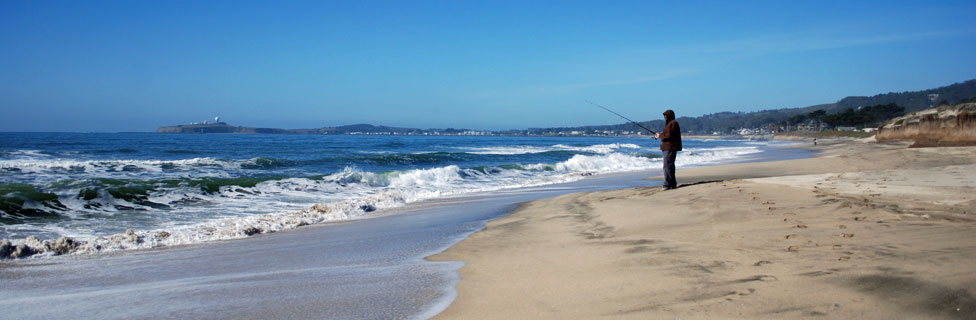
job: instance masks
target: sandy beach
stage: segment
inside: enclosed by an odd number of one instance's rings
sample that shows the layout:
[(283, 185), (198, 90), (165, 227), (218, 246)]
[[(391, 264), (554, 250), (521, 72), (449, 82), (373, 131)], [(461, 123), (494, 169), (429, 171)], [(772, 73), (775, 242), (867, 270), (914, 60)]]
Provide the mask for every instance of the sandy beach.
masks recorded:
[(486, 228), (430, 260), (465, 262), (458, 287), (459, 297), (439, 318), (558, 319), (620, 318), (651, 319), (805, 318), (814, 317), (873, 319), (976, 319), (976, 165), (976, 147), (919, 148), (854, 141), (822, 141), (816, 158), (772, 162), (736, 164), (677, 171), (680, 188), (668, 192), (655, 187), (572, 194), (525, 203), (515, 213), (487, 224)]

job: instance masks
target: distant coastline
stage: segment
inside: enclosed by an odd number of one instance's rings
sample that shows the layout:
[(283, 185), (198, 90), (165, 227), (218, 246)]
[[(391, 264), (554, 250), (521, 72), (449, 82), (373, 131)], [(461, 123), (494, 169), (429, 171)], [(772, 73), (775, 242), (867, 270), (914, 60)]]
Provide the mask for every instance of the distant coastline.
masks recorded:
[(273, 128), (257, 128), (237, 126), (231, 126), (224, 122), (218, 122), (216, 123), (190, 124), (186, 125), (166, 126), (162, 126), (157, 129), (155, 133), (213, 133), (236, 134), (274, 134), (289, 133), (288, 130)]
[[(198, 123), (183, 125), (159, 127), (155, 133), (186, 134), (281, 134), (304, 135), (396, 135), (419, 136), (535, 136), (558, 137), (628, 137), (632, 138), (649, 137), (651, 135), (643, 135), (636, 131), (621, 131), (607, 130), (603, 131), (583, 130), (550, 130), (546, 131), (518, 130), (493, 131), (483, 130), (453, 129), (427, 129), (401, 128), (363, 124), (351, 125), (336, 127), (326, 127), (315, 129), (296, 129), (260, 128), (237, 126), (233, 126), (223, 122), (215, 123)], [(766, 140), (772, 139), (773, 135), (689, 135), (685, 138), (710, 139), (733, 139)]]
[[(297, 129), (261, 128), (238, 126), (233, 126), (223, 122), (214, 123), (195, 123), (186, 125), (162, 126), (157, 129), (156, 133), (182, 134), (281, 134), (304, 135), (395, 135), (418, 136), (535, 136), (558, 137), (628, 137), (632, 138), (649, 137), (651, 135), (643, 135), (636, 131), (626, 131), (606, 130), (602, 131), (586, 130), (549, 130), (545, 131), (533, 130), (509, 130), (501, 131), (456, 129), (452, 128), (444, 129), (428, 129), (402, 128), (362, 124), (333, 127), (326, 127), (315, 129)], [(686, 138), (709, 139), (733, 139), (766, 140), (773, 139), (772, 135), (737, 135), (690, 135)]]
[(307, 135), (463, 135), (467, 136), (478, 135), (499, 135), (494, 131), (483, 131), (464, 129), (424, 129), (391, 127), (366, 124), (359, 124), (334, 127), (326, 127), (314, 129), (292, 129), (270, 128), (260, 128), (229, 125), (225, 122), (205, 123), (193, 123), (185, 125), (167, 126), (160, 126), (155, 133), (179, 133), (184, 134), (188, 133), (205, 134), (284, 134)]
[(507, 130), (501, 131), (458, 129), (454, 128), (436, 129), (401, 128), (367, 124), (359, 124), (311, 129), (260, 128), (229, 125), (225, 122), (214, 122), (212, 123), (193, 123), (185, 125), (162, 126), (157, 129), (155, 133), (184, 134), (283, 134), (306, 135), (401, 135), (424, 136), (572, 136), (576, 137), (587, 136), (603, 137), (610, 136), (628, 136), (637, 137), (641, 135), (635, 131), (617, 131), (605, 130), (601, 131), (585, 130), (549, 130), (541, 132), (537, 130)]

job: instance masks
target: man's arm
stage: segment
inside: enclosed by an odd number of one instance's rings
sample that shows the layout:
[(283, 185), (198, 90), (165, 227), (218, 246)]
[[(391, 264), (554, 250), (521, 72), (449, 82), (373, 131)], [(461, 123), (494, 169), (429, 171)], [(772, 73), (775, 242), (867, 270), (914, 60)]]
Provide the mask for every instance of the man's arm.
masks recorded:
[(670, 121), (661, 132), (656, 133), (656, 137), (659, 139), (665, 139), (670, 138), (670, 134), (673, 130), (673, 125)]

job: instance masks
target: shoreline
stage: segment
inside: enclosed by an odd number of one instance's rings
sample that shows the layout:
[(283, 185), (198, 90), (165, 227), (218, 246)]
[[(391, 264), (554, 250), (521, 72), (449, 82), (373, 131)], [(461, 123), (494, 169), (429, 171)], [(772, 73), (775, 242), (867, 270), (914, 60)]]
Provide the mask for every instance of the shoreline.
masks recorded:
[[(259, 234), (278, 232), (295, 229), (305, 226), (370, 216), (369, 212), (378, 208), (375, 204), (389, 199), (377, 196), (373, 198), (342, 198), (328, 199), (318, 203), (310, 202), (289, 207), (269, 207), (260, 214), (220, 216), (175, 225), (155, 224), (133, 225), (118, 223), (105, 228), (108, 232), (83, 232), (72, 234), (42, 225), (34, 230), (21, 231), (13, 228), (13, 233), (3, 233), (7, 236), (0, 239), (0, 261), (11, 261), (26, 258), (40, 258), (57, 256), (98, 254), (106, 252), (142, 250), (164, 247), (173, 247), (226, 240), (243, 239)], [(582, 161), (571, 159), (554, 163), (554, 167), (565, 163), (574, 166), (557, 175), (535, 174), (528, 180), (508, 179), (503, 174), (499, 180), (504, 184), (488, 184), (480, 189), (457, 187), (447, 191), (475, 194), (492, 190), (507, 190), (576, 180), (610, 168), (609, 173), (642, 161), (622, 161), (614, 159), (605, 159), (607, 154), (586, 155)], [(54, 199), (49, 214), (57, 214), (64, 211), (91, 209), (87, 206), (80, 209), (75, 198), (64, 194), (75, 195), (75, 190), (64, 191), (50, 186), (54, 180), (38, 182), (27, 187)], [(147, 196), (135, 191), (117, 190), (103, 183), (97, 183), (85, 192), (98, 193), (93, 198), (94, 205), (121, 198)], [(149, 196), (171, 192), (171, 186), (159, 186), (160, 182), (172, 183), (164, 177), (157, 179), (135, 179), (122, 181), (147, 186)], [(214, 195), (224, 195), (219, 188), (236, 186), (234, 181), (224, 182), (219, 181), (201, 194), (192, 192), (183, 194), (183, 198), (192, 199)], [(446, 168), (445, 172), (434, 172), (433, 178), (450, 177), (450, 166), (425, 169), (411, 169), (412, 173), (419, 173), (417, 179), (422, 185), (428, 175), (426, 171)], [(284, 188), (290, 187), (287, 176), (269, 178), (261, 183)], [(208, 177), (198, 178), (180, 178), (179, 184), (201, 185), (208, 184)], [(154, 160), (131, 160), (136, 166), (145, 165), (150, 167), (145, 171), (151, 171), (153, 164), (141, 163)], [(82, 159), (77, 165), (92, 166), (96, 160)], [(705, 158), (699, 165), (708, 165), (715, 161), (713, 156)], [(299, 177), (305, 183), (314, 184), (315, 177)], [(378, 209), (394, 209), (407, 203), (394, 203), (387, 207)], [(246, 191), (262, 191), (255, 186), (240, 189)], [(64, 207), (60, 201), (76, 204), (69, 209)], [(723, 159), (737, 156), (725, 154), (717, 157)], [(191, 158), (191, 162), (208, 158)], [(463, 173), (467, 168), (459, 168), (459, 175)], [(362, 175), (374, 175), (370, 171)], [(334, 173), (329, 176), (342, 174)]]
[(904, 145), (886, 145), (842, 139), (823, 139), (817, 147), (801, 145), (795, 147), (819, 150), (815, 158), (692, 168), (678, 171), (680, 189), (664, 192), (656, 187), (577, 193), (524, 203), (510, 215), (488, 222), (486, 227), (428, 261), (464, 261), (456, 299), (438, 318), (588, 318), (609, 316), (623, 318), (795, 318), (819, 315), (841, 318), (967, 318), (976, 312), (976, 276), (969, 271), (976, 260), (976, 204), (971, 195), (976, 187), (976, 147), (911, 149)]

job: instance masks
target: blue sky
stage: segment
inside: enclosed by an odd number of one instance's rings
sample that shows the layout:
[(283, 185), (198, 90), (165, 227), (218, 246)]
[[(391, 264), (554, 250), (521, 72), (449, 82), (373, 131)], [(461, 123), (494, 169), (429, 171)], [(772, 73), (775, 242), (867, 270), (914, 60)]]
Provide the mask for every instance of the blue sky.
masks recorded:
[(976, 1), (772, 1), (768, 2), (574, 1), (347, 1), (1, 1), (0, 12), (0, 131), (153, 131), (157, 126), (198, 122), (218, 116), (234, 125), (288, 128), (314, 128), (359, 123), (409, 127), (500, 129), (621, 123), (618, 118), (583, 102), (593, 100), (636, 120), (654, 120), (668, 107), (683, 117), (726, 111), (750, 111), (834, 102), (846, 96), (928, 89), (976, 78)]

